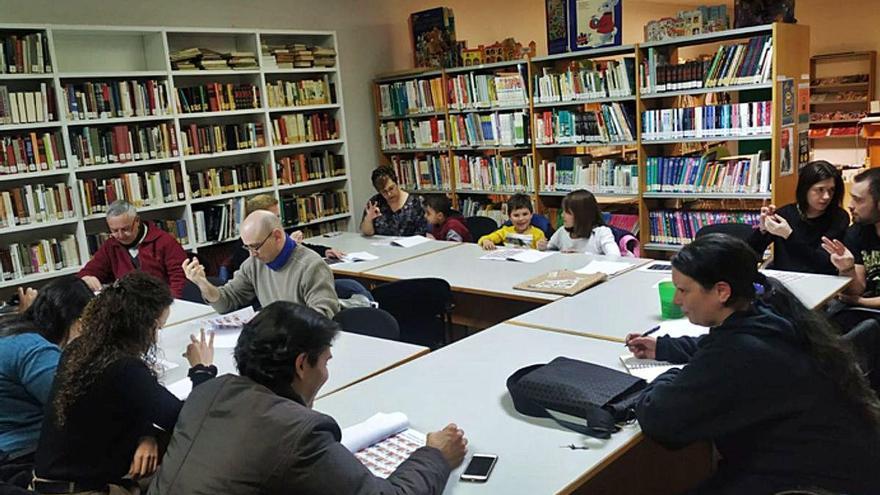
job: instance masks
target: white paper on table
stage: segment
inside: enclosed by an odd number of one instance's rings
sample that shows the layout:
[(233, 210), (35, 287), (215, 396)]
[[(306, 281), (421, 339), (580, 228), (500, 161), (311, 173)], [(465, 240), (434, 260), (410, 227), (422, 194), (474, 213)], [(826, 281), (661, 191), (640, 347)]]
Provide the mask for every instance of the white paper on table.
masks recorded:
[(709, 327), (700, 326), (693, 324), (686, 318), (679, 318), (681, 319), (665, 320), (660, 323), (660, 329), (653, 335), (660, 336), (667, 335), (671, 337), (679, 337), (683, 336), (696, 337), (707, 334), (709, 331)]
[(604, 273), (611, 276), (631, 266), (631, 263), (613, 261), (597, 260), (593, 260), (585, 266), (574, 271), (577, 273), (583, 274), (600, 273)]
[(507, 248), (490, 251), (479, 258), (484, 260), (507, 261), (517, 261), (527, 263), (534, 263), (558, 253), (554, 251), (542, 251), (526, 249)]
[(385, 413), (380, 412), (362, 422), (343, 429), (341, 433), (341, 442), (350, 452), (354, 453), (369, 446), (408, 428), (409, 422), (407, 417), (403, 412)]
[(214, 348), (235, 348), (242, 329), (240, 328), (233, 330), (219, 330), (214, 332)]
[(192, 384), (191, 379), (187, 377), (176, 382), (170, 384), (166, 386), (167, 390), (168, 390), (180, 400), (185, 400), (188, 396), (192, 389)]
[(379, 257), (368, 252), (362, 251), (360, 252), (354, 252), (345, 254), (342, 258), (343, 261), (349, 263), (363, 261), (371, 261), (379, 259)]
[(407, 248), (431, 241), (427, 238), (422, 236), (414, 235), (416, 236), (412, 236), (397, 238), (392, 240), (390, 244), (396, 246)]
[(203, 319), (201, 323), (203, 328), (217, 332), (224, 330), (241, 330), (244, 324), (251, 320), (256, 314), (252, 306), (247, 306), (239, 310), (215, 317)]
[(625, 354), (620, 356), (620, 360), (631, 375), (641, 378), (650, 383), (658, 376), (671, 369), (684, 367), (682, 365), (677, 365), (664, 361), (660, 361), (649, 359), (639, 359), (631, 354)]
[(160, 369), (160, 373), (164, 373), (176, 368), (179, 367), (179, 364), (171, 361), (169, 361), (163, 358), (156, 358), (156, 364)]

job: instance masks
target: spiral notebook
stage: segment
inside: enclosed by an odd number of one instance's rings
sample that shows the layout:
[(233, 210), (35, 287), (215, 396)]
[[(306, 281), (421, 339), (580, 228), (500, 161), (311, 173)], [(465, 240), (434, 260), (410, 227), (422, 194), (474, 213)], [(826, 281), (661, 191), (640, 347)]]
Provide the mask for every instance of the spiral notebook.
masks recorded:
[(664, 361), (660, 361), (649, 359), (639, 359), (631, 354), (625, 354), (620, 356), (620, 360), (630, 374), (643, 379), (650, 383), (657, 377), (662, 374), (671, 369), (680, 369), (684, 365), (679, 365)]

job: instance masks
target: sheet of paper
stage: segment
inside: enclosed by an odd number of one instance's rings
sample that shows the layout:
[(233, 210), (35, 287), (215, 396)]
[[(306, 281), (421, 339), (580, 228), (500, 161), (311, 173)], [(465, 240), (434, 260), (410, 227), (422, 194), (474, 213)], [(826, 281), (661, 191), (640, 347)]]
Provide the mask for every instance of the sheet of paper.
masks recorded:
[(341, 442), (350, 452), (356, 452), (397, 433), (406, 429), (409, 423), (406, 415), (402, 412), (386, 413), (379, 412), (361, 423), (353, 425), (342, 430), (342, 435)]
[(506, 261), (513, 256), (520, 253), (528, 251), (524, 249), (507, 248), (505, 249), (497, 249), (487, 252), (479, 258), (482, 260)]
[(361, 463), (365, 466), (376, 476), (386, 478), (396, 470), (412, 453), (426, 444), (426, 435), (415, 430), (407, 429), (385, 439), (380, 442), (359, 451), (355, 455)]
[(681, 365), (677, 365), (664, 361), (660, 361), (648, 359), (639, 359), (631, 354), (625, 354), (620, 356), (621, 361), (629, 372), (631, 374), (647, 381), (650, 383), (658, 376), (671, 369), (684, 367)]
[(236, 330), (221, 330), (215, 331), (214, 338), (214, 348), (227, 348), (231, 349), (235, 347), (242, 329), (238, 329)]
[(354, 262), (365, 261), (371, 261), (379, 259), (379, 257), (368, 252), (363, 251), (359, 252), (355, 252), (349, 253), (343, 256), (343, 261), (350, 263)]
[(585, 274), (598, 273), (604, 273), (611, 276), (631, 266), (631, 264), (623, 262), (608, 261), (602, 260), (593, 260), (585, 266), (574, 271), (577, 273)]
[(534, 263), (556, 254), (556, 251), (543, 251), (533, 250), (523, 250), (507, 259), (527, 263)]
[(187, 377), (176, 382), (170, 384), (165, 387), (180, 400), (185, 400), (188, 396), (192, 389), (192, 384), (191, 380)]
[(202, 326), (206, 330), (212, 330), (216, 332), (223, 330), (228, 330), (241, 329), (243, 325), (252, 319), (256, 313), (251, 305), (244, 308), (216, 317), (203, 319), (201, 322)]
[(665, 320), (660, 323), (661, 328), (653, 335), (658, 336), (662, 336), (667, 335), (671, 337), (679, 337), (683, 336), (696, 337), (707, 334), (709, 332), (709, 328), (692, 324), (687, 318), (679, 318), (681, 319), (669, 320)]
[(412, 247), (430, 241), (430, 240), (425, 237), (416, 235), (417, 236), (411, 236), (398, 238), (391, 241), (392, 245), (398, 246), (406, 248)]

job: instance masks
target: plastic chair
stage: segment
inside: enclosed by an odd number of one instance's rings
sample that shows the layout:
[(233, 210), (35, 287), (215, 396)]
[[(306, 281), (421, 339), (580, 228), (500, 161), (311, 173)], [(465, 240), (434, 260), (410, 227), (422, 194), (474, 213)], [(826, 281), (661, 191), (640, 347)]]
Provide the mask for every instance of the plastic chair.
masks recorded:
[(622, 256), (629, 257), (640, 257), (640, 243), (637, 237), (629, 231), (619, 227), (608, 225), (609, 229), (612, 231), (615, 241), (618, 245)]
[(498, 224), (491, 218), (484, 216), (473, 216), (465, 218), (465, 223), (471, 235), (473, 242), (476, 243), (480, 237), (490, 234), (498, 229)]
[(449, 341), (451, 314), (454, 307), (451, 289), (447, 281), (436, 278), (421, 278), (397, 281), (373, 288), (373, 295), (380, 308), (390, 312), (400, 325), (400, 337), (402, 341), (436, 348)]
[(371, 301), (374, 301), (373, 296), (369, 290), (364, 287), (361, 283), (356, 280), (350, 279), (335, 279), (334, 282), (336, 292), (339, 299), (347, 299), (356, 294), (361, 294)]
[(388, 312), (382, 309), (358, 307), (345, 309), (336, 314), (333, 319), (341, 325), (344, 331), (380, 338), (391, 340), (400, 340), (400, 329), (397, 320)]
[(716, 224), (706, 225), (699, 229), (695, 236), (697, 238), (708, 234), (717, 233), (726, 234), (744, 241), (747, 242), (751, 236), (754, 229), (751, 225), (739, 223), (720, 223)]
[(848, 332), (841, 337), (845, 340), (850, 343), (856, 355), (856, 358), (862, 371), (868, 378), (872, 387), (876, 392), (880, 393), (880, 369), (878, 369), (878, 362), (880, 362), (880, 323), (874, 319), (867, 319), (857, 324)]

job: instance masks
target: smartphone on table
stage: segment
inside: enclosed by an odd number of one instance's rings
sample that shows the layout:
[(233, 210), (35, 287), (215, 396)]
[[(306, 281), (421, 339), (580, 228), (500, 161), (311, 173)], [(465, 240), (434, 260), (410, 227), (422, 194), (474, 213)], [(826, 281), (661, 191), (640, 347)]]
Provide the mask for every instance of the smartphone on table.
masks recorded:
[(459, 478), (463, 481), (476, 482), (486, 482), (497, 460), (498, 456), (493, 454), (474, 454), (470, 460), (466, 468)]

